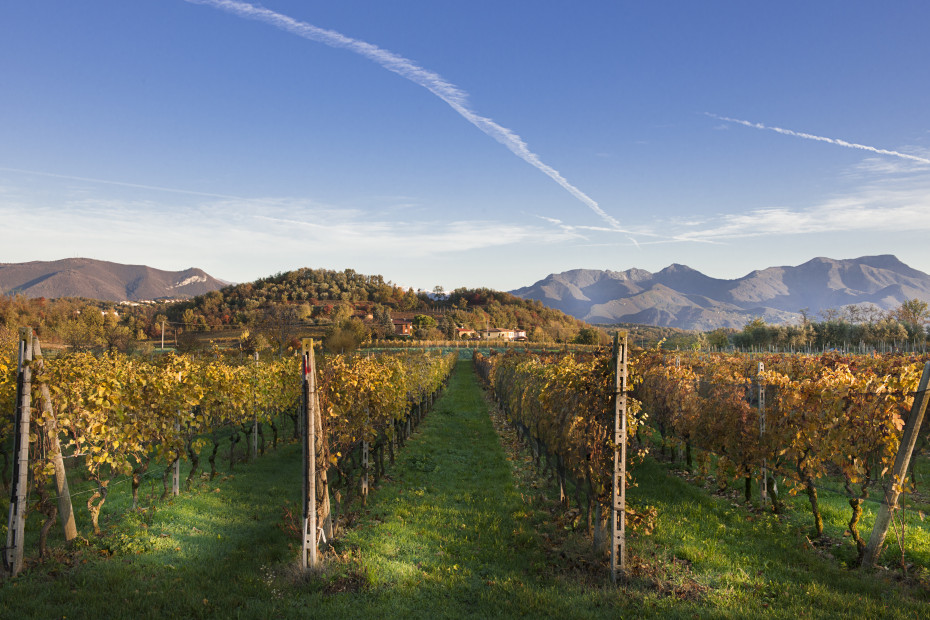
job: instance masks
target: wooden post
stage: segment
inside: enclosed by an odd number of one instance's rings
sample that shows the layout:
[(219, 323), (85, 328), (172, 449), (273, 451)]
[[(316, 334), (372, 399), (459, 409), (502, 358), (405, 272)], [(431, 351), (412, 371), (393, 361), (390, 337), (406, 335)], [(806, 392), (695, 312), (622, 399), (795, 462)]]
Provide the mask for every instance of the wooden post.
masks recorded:
[(317, 517), (316, 494), (316, 439), (315, 434), (316, 402), (315, 363), (312, 339), (305, 339), (303, 343), (302, 386), (302, 416), (304, 492), (303, 497), (303, 527), (301, 565), (304, 570), (316, 569), (317, 559)]
[(869, 569), (874, 565), (880, 554), (891, 519), (901, 493), (901, 491), (930, 397), (928, 393), (928, 384), (930, 384), (930, 361), (924, 367), (917, 392), (914, 399), (910, 414), (906, 423), (891, 475), (891, 488), (886, 491), (884, 501), (880, 504), (878, 512), (861, 565)]
[[(64, 537), (68, 543), (77, 538), (77, 532), (70, 493), (58, 435), (57, 418), (53, 409), (49, 387), (44, 381), (40, 385), (40, 393), (42, 417), (45, 421), (45, 431), (50, 448), (49, 455), (55, 469), (55, 482), (58, 499), (58, 509), (62, 524)], [(44, 368), (44, 362), (38, 337), (34, 337), (33, 342), (33, 357), (36, 374), (41, 375)]]
[[(765, 386), (761, 378), (761, 374), (764, 370), (764, 362), (759, 362), (757, 379), (758, 387), (758, 397), (759, 401), (758, 405), (759, 413), (760, 439), (765, 435), (766, 427)], [(760, 491), (761, 495), (761, 503), (763, 507), (768, 503), (768, 493), (767, 464), (766, 459), (763, 458), (761, 469)]]
[(360, 489), (362, 500), (362, 505), (367, 507), (367, 501), (369, 490), (369, 444), (367, 440), (362, 440), (361, 452), (362, 458), (362, 471), (360, 485)]
[(253, 358), (254, 359), (252, 383), (253, 407), (253, 425), (252, 434), (251, 457), (253, 461), (258, 458), (258, 420), (257, 411), (258, 411), (256, 387), (255, 387), (257, 367), (259, 359), (259, 353), (256, 351)]
[(318, 525), (323, 543), (334, 538), (334, 530), (331, 501), (328, 480), (328, 472), (329, 464), (325, 457), (328, 445), (326, 436), (324, 435), (322, 423), (322, 410), (319, 399), (319, 392), (316, 388), (314, 392), (315, 430), (316, 478), (315, 487), (317, 492), (318, 512)]
[(611, 518), (612, 528), (611, 563), (611, 579), (616, 585), (619, 573), (621, 580), (626, 578), (625, 512), (626, 496), (625, 477), (626, 479), (627, 402), (627, 335), (615, 334), (613, 346), (614, 368), (614, 376), (613, 395), (615, 414), (614, 445), (614, 470), (612, 484)]
[[(179, 496), (180, 492), (180, 470), (181, 452), (179, 451), (174, 462), (173, 467), (172, 496)], [(175, 425), (175, 431), (180, 434), (180, 422), (176, 420)], [(178, 411), (178, 417), (180, 417), (180, 411)]]
[(29, 462), (29, 433), (31, 410), (31, 391), (33, 347), (33, 336), (31, 328), (21, 328), (18, 349), (17, 391), (14, 430), (14, 464), (9, 513), (7, 547), (4, 554), (4, 565), (13, 578), (21, 572), (23, 563), (25, 519)]
[[(361, 483), (362, 506), (367, 506), (367, 502), (369, 490), (369, 443), (367, 439), (363, 439), (361, 449), (362, 470)], [(369, 421), (366, 427), (370, 424), (370, 411), (366, 406), (366, 413)]]

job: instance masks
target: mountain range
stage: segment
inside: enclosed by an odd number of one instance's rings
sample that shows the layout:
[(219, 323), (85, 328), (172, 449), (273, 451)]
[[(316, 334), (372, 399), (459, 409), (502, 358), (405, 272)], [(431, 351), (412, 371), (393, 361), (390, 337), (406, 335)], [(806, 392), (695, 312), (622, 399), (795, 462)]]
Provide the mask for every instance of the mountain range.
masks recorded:
[[(655, 273), (635, 268), (624, 271), (577, 269), (550, 275), (530, 286), (510, 292), (518, 297), (535, 300), (587, 322), (604, 324), (631, 323), (700, 330), (728, 327), (740, 328), (757, 316), (772, 324), (799, 322), (802, 311), (813, 317), (830, 308), (837, 309), (853, 304), (887, 310), (899, 307), (903, 301), (916, 298), (930, 303), (930, 275), (908, 266), (890, 254), (840, 260), (819, 257), (797, 266), (783, 266), (754, 271), (738, 279), (715, 279), (685, 265), (673, 264)], [(128, 265), (84, 258), (18, 263), (0, 263), (0, 294), (20, 294), (30, 297), (82, 297), (110, 301), (136, 301), (166, 299), (185, 299), (223, 288), (228, 284), (195, 267), (181, 271), (165, 271), (142, 265)]]
[(181, 271), (165, 271), (142, 265), (127, 265), (85, 258), (71, 258), (53, 261), (35, 261), (23, 263), (0, 263), (0, 294), (21, 294), (28, 297), (82, 297), (110, 301), (137, 301), (163, 299), (185, 299), (219, 289), (229, 284), (211, 276), (200, 269), (192, 268)]
[(688, 329), (709, 330), (721, 327), (741, 327), (758, 316), (768, 323), (779, 324), (801, 320), (802, 310), (812, 316), (830, 308), (838, 309), (850, 305), (871, 305), (883, 310), (898, 308), (904, 301), (915, 298), (930, 302), (930, 275), (909, 267), (891, 254), (840, 260), (819, 257), (797, 266), (783, 266), (754, 271), (738, 279), (716, 279), (682, 264), (673, 264), (655, 273), (640, 269), (621, 271), (578, 269), (550, 275), (530, 286), (511, 291), (515, 296), (536, 300), (591, 323), (637, 323)]

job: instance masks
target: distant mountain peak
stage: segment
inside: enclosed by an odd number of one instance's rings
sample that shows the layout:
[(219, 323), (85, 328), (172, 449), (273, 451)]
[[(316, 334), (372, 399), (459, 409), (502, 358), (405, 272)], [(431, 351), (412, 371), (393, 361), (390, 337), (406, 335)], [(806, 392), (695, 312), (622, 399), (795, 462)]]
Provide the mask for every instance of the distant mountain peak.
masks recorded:
[(688, 266), (683, 264), (677, 263), (673, 263), (661, 270), (661, 272), (677, 273), (680, 272), (695, 272), (697, 271)]
[(143, 265), (129, 265), (81, 257), (50, 261), (34, 261), (23, 263), (0, 263), (0, 293), (50, 298), (69, 297), (83, 297), (108, 301), (135, 301), (165, 299), (185, 299), (222, 288), (226, 283), (211, 276), (202, 270), (194, 267), (181, 271), (166, 271)]
[(785, 323), (799, 320), (802, 307), (812, 314), (853, 304), (871, 304), (886, 310), (895, 308), (908, 299), (916, 298), (930, 302), (930, 275), (910, 267), (893, 255), (887, 254), (850, 259), (814, 258), (798, 266), (779, 266), (754, 271), (740, 278), (729, 280), (710, 277), (686, 265), (674, 263), (656, 273), (634, 268), (624, 271), (573, 270), (548, 276), (532, 285), (512, 292), (517, 296), (536, 300), (589, 322), (612, 323), (622, 322), (705, 330), (720, 327), (741, 327), (757, 316), (770, 323)]

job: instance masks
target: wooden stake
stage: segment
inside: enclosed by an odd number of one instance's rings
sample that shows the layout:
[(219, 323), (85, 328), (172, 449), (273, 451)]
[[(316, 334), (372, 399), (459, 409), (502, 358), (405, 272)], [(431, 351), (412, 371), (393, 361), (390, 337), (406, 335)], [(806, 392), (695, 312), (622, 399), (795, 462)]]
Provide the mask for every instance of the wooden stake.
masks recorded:
[[(255, 383), (256, 377), (253, 371), (252, 383), (253, 401), (253, 429), (252, 434), (251, 457), (253, 461), (258, 458), (258, 423), (259, 425), (257, 414), (258, 411), (257, 402), (258, 397), (256, 392)], [(259, 354), (256, 350), (254, 353), (254, 362), (253, 369), (258, 366)]]
[(883, 546), (886, 534), (899, 499), (910, 461), (918, 436), (930, 397), (928, 393), (928, 384), (930, 384), (930, 361), (924, 367), (917, 392), (914, 399), (910, 414), (906, 423), (891, 475), (891, 488), (885, 493), (885, 500), (880, 506), (861, 565), (867, 568), (874, 566)]
[(317, 559), (317, 517), (316, 494), (316, 465), (315, 426), (316, 410), (315, 360), (312, 339), (305, 339), (303, 343), (302, 386), (302, 412), (303, 458), (304, 464), (303, 527), (301, 565), (304, 570), (316, 569)]
[[(58, 498), (58, 510), (62, 523), (64, 538), (69, 543), (77, 537), (77, 532), (70, 493), (58, 435), (57, 417), (54, 411), (48, 385), (43, 381), (40, 385), (40, 391), (42, 418), (46, 421), (46, 434), (50, 448), (49, 455), (55, 469), (55, 481)], [(44, 361), (39, 340), (36, 336), (33, 340), (33, 355), (36, 374), (41, 376), (44, 369)]]
[[(176, 456), (173, 466), (172, 495), (175, 496), (179, 496), (180, 492), (180, 468), (181, 452), (179, 451)], [(175, 421), (175, 431), (179, 433), (180, 431), (180, 421)], [(180, 411), (178, 411), (178, 415), (180, 418)]]
[[(367, 507), (367, 502), (369, 490), (369, 444), (367, 439), (363, 439), (361, 450), (362, 470), (361, 485), (362, 505)], [(366, 406), (366, 416), (368, 420), (366, 427), (370, 424), (370, 410)]]

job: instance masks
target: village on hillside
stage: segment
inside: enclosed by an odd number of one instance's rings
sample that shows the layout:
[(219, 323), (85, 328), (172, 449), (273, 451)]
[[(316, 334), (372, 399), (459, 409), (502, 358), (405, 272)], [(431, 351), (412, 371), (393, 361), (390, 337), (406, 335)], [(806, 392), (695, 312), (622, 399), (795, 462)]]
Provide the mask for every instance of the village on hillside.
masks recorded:
[[(455, 328), (456, 338), (464, 340), (493, 340), (516, 341), (523, 341), (527, 340), (526, 330), (518, 329), (486, 328), (488, 329), (478, 330), (462, 327)], [(395, 335), (405, 337), (412, 337), (414, 330), (413, 320), (404, 318), (391, 320), (394, 327)]]

